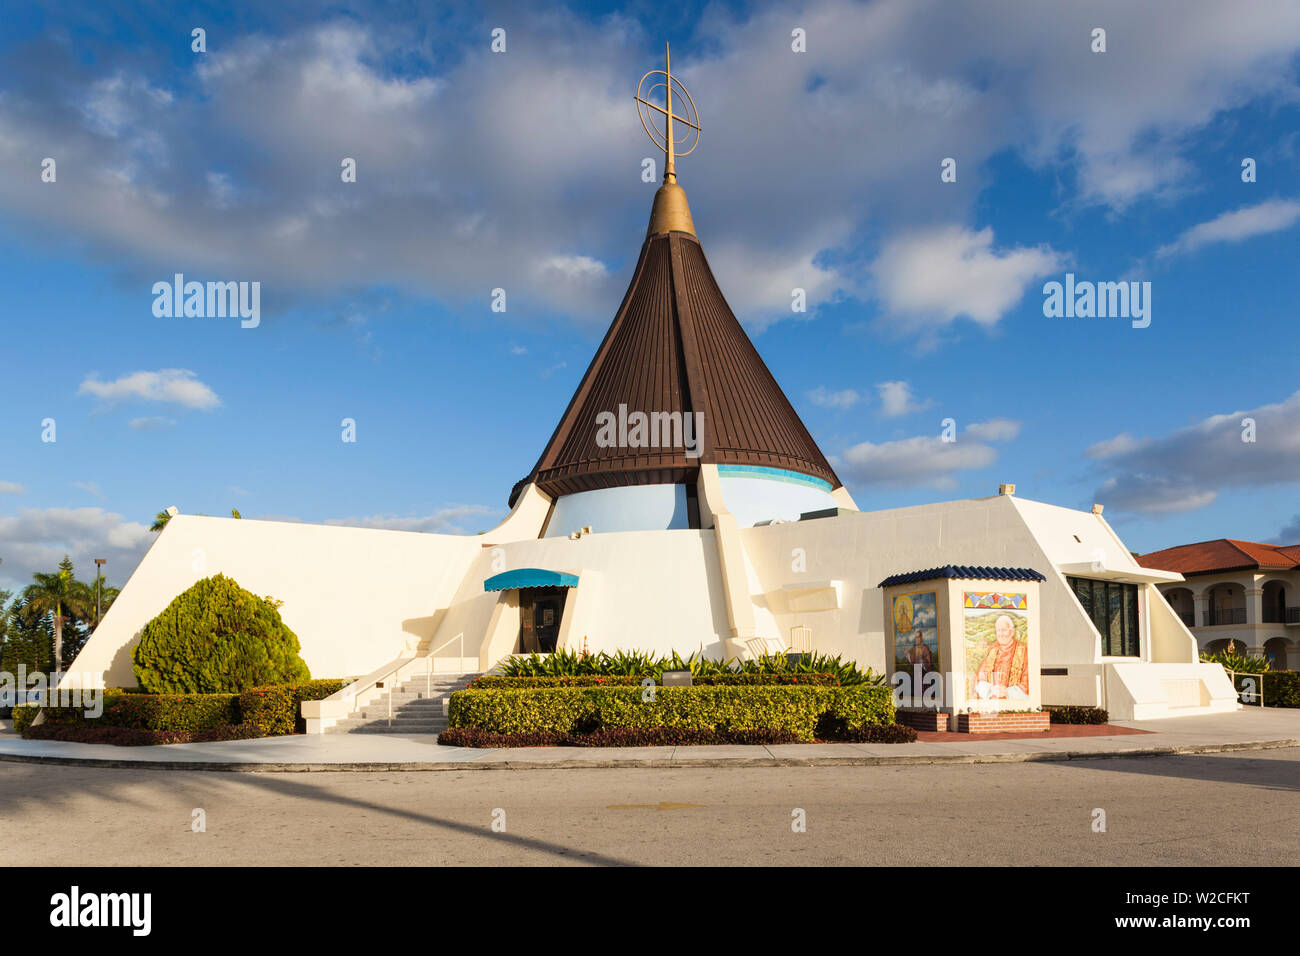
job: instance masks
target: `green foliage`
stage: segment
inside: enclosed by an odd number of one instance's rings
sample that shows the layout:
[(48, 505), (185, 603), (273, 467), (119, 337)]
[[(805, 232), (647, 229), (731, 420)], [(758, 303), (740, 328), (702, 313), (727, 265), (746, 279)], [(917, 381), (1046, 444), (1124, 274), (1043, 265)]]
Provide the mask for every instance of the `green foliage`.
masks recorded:
[(1225, 669), (1241, 673), (1262, 673), (1269, 670), (1269, 663), (1266, 658), (1249, 656), (1239, 652), (1235, 642), (1230, 642), (1226, 650), (1213, 653), (1202, 652), (1199, 659), (1203, 662), (1221, 664)]
[(122, 694), (110, 701), (106, 699), (104, 713), (99, 722), (108, 726), (157, 731), (200, 731), (239, 723), (238, 695), (226, 693), (205, 694)]
[(238, 710), (242, 723), (256, 731), (258, 736), (276, 736), (292, 734), (296, 726), (295, 696), (292, 687), (280, 686), (254, 688), (238, 695)]
[[(473, 690), (640, 685), (644, 677), (620, 675), (586, 675), (535, 677), (511, 677), (495, 675), (485, 675), (472, 680), (464, 689)], [(841, 686), (838, 679), (834, 674), (818, 673), (800, 673), (791, 671), (762, 673), (724, 673), (692, 676), (694, 686), (747, 686), (800, 684), (811, 686)], [(662, 683), (662, 673), (655, 683)]]
[(584, 655), (574, 651), (560, 650), (544, 657), (535, 654), (508, 658), (501, 666), (502, 675), (510, 677), (540, 677), (615, 676), (652, 677), (660, 681), (664, 670), (690, 670), (694, 679), (738, 674), (833, 674), (841, 685), (850, 686), (860, 684), (884, 686), (885, 676), (876, 674), (869, 669), (860, 670), (855, 663), (842, 661), (840, 656), (805, 654), (793, 663), (784, 655), (764, 656), (755, 660), (714, 660), (695, 653), (684, 659), (676, 652), (669, 656), (657, 658), (651, 654), (636, 650)]
[(153, 693), (233, 693), (270, 685), (294, 683), (311, 679), (308, 668), (299, 655), (299, 638), (282, 622), (276, 600), (251, 594), (231, 579), (219, 574), (195, 583), (145, 626), (133, 655), (135, 676), (141, 687)]
[(21, 665), (25, 667), (28, 673), (48, 673), (52, 670), (53, 650), (53, 631), (48, 614), (41, 611), (20, 596), (11, 605), (7, 614), (5, 642), (0, 651), (0, 669), (16, 675)]
[(1090, 706), (1072, 705), (1044, 705), (1043, 709), (1049, 712), (1050, 722), (1054, 724), (1082, 724), (1099, 725), (1108, 723), (1109, 718), (1108, 711), (1104, 709)]
[(13, 728), (15, 732), (20, 734), (24, 733), (38, 714), (41, 708), (35, 705), (22, 705), (14, 707), (12, 712)]
[[(105, 690), (102, 716), (95, 718), (86, 717), (84, 707), (45, 707), (46, 724), (65, 727), (76, 726), (111, 728), (149, 733), (59, 736), (44, 732), (41, 739), (63, 739), (122, 744), (170, 743), (197, 740), (241, 739), (292, 734), (306, 729), (300, 716), (302, 700), (322, 700), (344, 687), (348, 681), (334, 679), (309, 681), (298, 684), (256, 688), (243, 693), (191, 694), (159, 694), (133, 693), (118, 689)], [(39, 708), (32, 706), (15, 708), (15, 731), (26, 731)]]
[(449, 708), (449, 727), (474, 727), (496, 733), (527, 733), (547, 731), (590, 733), (603, 728), (635, 728), (668, 727), (704, 730), (787, 730), (800, 740), (812, 740), (820, 717), (829, 713), (850, 727), (894, 722), (895, 712), (889, 689), (865, 686), (843, 687), (777, 686), (658, 687), (652, 700), (644, 699), (644, 687), (559, 688), (465, 691), (453, 693)]
[(710, 745), (757, 745), (798, 743), (797, 739), (789, 731), (768, 729), (744, 731), (712, 730), (695, 730), (667, 727), (648, 728), (615, 728), (599, 730), (589, 733), (563, 733), (552, 731), (512, 734), (502, 734), (471, 728), (449, 728), (438, 735), (438, 745), (482, 748), (536, 747), (541, 746), (624, 747)]
[(1263, 702), (1265, 706), (1272, 706), (1292, 708), (1300, 707), (1300, 671), (1289, 670), (1263, 672)]
[[(66, 554), (55, 573), (34, 573), (33, 582), (24, 589), (23, 598), (34, 611), (50, 616), (53, 624), (55, 656), (61, 663), (54, 668), (61, 669), (69, 665), (84, 644), (86, 633), (80, 626), (94, 617), (94, 593), (91, 587), (76, 579), (71, 561)], [(72, 629), (64, 631), (69, 624)]]

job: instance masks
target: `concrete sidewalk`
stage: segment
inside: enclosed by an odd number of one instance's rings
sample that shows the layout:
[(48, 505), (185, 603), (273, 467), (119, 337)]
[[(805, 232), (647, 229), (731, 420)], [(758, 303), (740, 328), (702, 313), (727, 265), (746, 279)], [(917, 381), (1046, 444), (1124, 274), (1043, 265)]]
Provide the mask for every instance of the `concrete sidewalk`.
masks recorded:
[(6, 724), (0, 734), (0, 761), (60, 763), (123, 768), (278, 772), (335, 771), (435, 771), (439, 770), (636, 767), (664, 768), (677, 767), (876, 765), (1012, 762), (1214, 752), (1300, 746), (1300, 710), (1248, 708), (1237, 713), (1114, 723), (1151, 732), (1140, 735), (982, 741), (974, 734), (969, 740), (904, 744), (831, 744), (617, 748), (537, 748), (473, 749), (439, 746), (431, 735), (330, 734), (160, 746), (128, 747), (20, 739)]

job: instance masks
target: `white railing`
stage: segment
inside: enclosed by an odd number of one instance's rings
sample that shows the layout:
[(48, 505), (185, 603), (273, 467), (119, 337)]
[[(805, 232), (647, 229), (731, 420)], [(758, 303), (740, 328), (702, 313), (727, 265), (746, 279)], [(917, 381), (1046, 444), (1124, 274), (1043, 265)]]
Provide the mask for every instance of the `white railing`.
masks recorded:
[(452, 643), (458, 641), (460, 645), (459, 649), (457, 670), (463, 667), (464, 653), (464, 633), (462, 632), (432, 650), (426, 657), (426, 695), (431, 695), (431, 678), (434, 659), (438, 652)]
[(403, 654), (350, 684), (329, 697), (319, 701), (303, 701), (302, 716), (308, 721), (308, 733), (318, 733), (354, 712), (358, 707), (374, 701), (365, 699), (377, 689), (388, 689), (388, 721), (392, 720), (392, 691), (402, 672), (409, 669), (418, 675), (418, 662), (423, 656), (426, 667), (426, 693), (431, 694), (432, 675), (437, 653), (455, 642), (459, 642), (458, 670), (464, 667), (464, 636), (463, 632), (442, 643), (426, 655), (418, 655), (409, 647)]

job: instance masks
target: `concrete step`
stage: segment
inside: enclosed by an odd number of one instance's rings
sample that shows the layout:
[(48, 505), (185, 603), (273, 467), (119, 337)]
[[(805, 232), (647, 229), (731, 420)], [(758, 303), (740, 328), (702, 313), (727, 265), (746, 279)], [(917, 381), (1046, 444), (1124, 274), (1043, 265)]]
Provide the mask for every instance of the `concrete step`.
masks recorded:
[(447, 728), (447, 707), (451, 694), (464, 688), (465, 684), (480, 675), (474, 674), (452, 675), (443, 674), (430, 677), (416, 677), (384, 690), (376, 699), (333, 726), (326, 732), (343, 733), (422, 733), (435, 734)]
[(447, 725), (445, 721), (404, 721), (394, 720), (391, 724), (386, 720), (372, 720), (361, 721), (349, 719), (340, 722), (326, 732), (338, 733), (371, 732), (377, 730), (390, 730), (417, 733), (421, 732), (436, 733), (446, 729)]
[(444, 717), (448, 712), (446, 708), (437, 706), (438, 702), (432, 702), (432, 706), (424, 706), (408, 705), (404, 707), (394, 707), (390, 712), (387, 707), (381, 704), (369, 706), (359, 711), (355, 711), (347, 716), (355, 718), (373, 719), (402, 716), (412, 718), (423, 719)]

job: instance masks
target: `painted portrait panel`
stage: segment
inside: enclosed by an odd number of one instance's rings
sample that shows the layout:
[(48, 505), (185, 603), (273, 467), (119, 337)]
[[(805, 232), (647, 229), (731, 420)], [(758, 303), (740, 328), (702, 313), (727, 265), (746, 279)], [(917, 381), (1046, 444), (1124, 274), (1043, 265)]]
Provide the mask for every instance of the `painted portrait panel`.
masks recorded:
[(965, 592), (963, 603), (965, 654), (965, 680), (968, 699), (1010, 703), (1029, 700), (1031, 672), (1029, 658), (1027, 594), (1006, 592)]
[(894, 596), (893, 602), (893, 626), (894, 670), (911, 673), (914, 687), (919, 689), (924, 674), (940, 670), (940, 652), (937, 622), (937, 591)]

